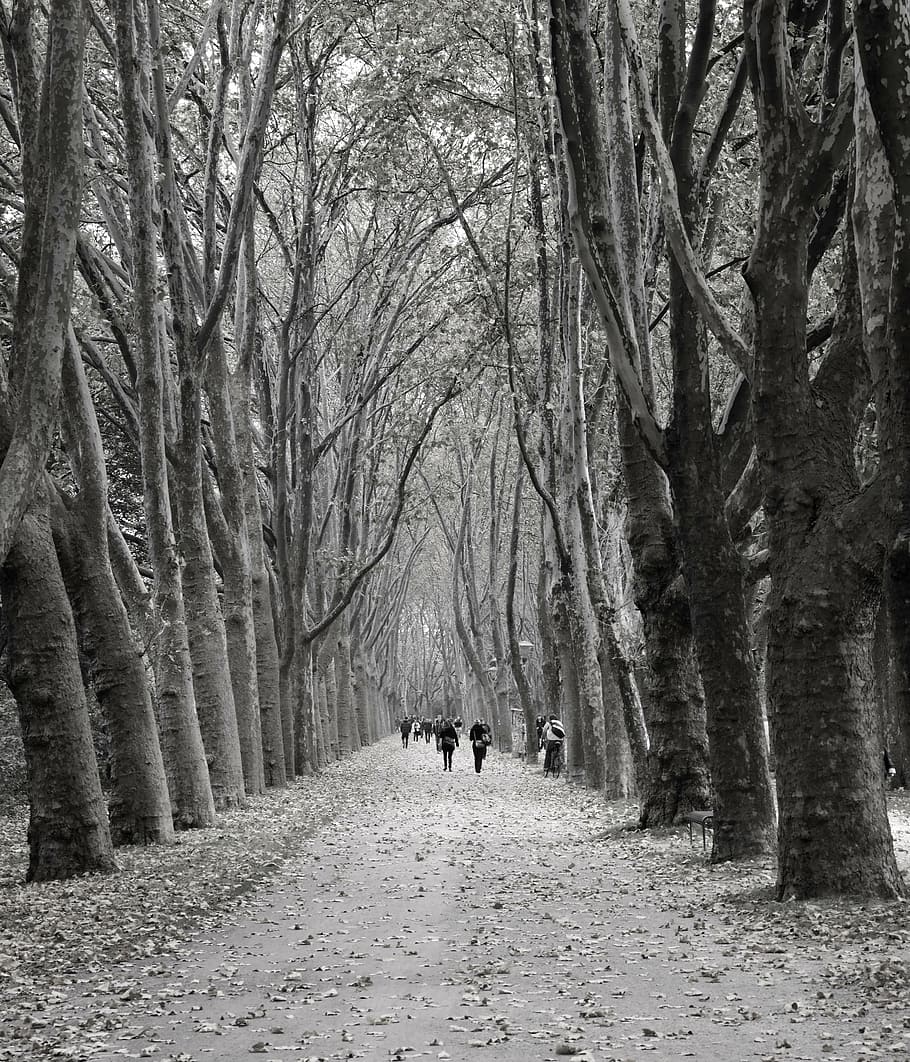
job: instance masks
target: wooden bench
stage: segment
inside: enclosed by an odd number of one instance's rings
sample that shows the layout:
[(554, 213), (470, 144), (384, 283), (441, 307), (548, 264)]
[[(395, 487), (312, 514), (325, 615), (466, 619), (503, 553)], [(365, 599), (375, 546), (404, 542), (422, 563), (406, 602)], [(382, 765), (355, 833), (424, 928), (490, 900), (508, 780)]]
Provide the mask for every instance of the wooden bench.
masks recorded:
[(689, 833), (690, 844), (692, 843), (693, 837), (693, 825), (700, 826), (702, 830), (703, 844), (703, 849), (706, 849), (706, 830), (713, 830), (713, 810), (694, 810), (687, 813), (683, 816), (683, 821), (687, 824)]

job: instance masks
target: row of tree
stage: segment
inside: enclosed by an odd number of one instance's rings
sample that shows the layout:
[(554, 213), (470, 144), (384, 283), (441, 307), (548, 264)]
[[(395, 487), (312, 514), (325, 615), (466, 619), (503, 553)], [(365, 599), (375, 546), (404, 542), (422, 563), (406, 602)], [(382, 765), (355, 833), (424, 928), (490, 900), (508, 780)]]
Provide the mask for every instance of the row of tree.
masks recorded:
[[(715, 807), (715, 860), (778, 852), (780, 895), (901, 894), (880, 773), (885, 742), (903, 771), (910, 762), (908, 571), (904, 221), (906, 78), (900, 45), (907, 13), (887, 1), (809, 5), (748, 0), (743, 10), (668, 0), (642, 46), (628, 0), (497, 3), (480, 17), (467, 5), (237, 3), (167, 10), (156, 0), (113, 0), (107, 8), (57, 0), (45, 11), (28, 1), (0, 11), (4, 301), (8, 340), (0, 407), (0, 557), (6, 676), (19, 710), (30, 782), (30, 879), (113, 868), (112, 845), (172, 841), (173, 829), (211, 825), (218, 810), (312, 772), (386, 734), (392, 718), (436, 701), (493, 720), (502, 748), (510, 747), (512, 705), (520, 705), (532, 760), (535, 715), (558, 704), (570, 734), (569, 777), (612, 798), (639, 797), (642, 827), (670, 824), (691, 808)], [(111, 745), (110, 793), (101, 792), (86, 699), (97, 698)]]

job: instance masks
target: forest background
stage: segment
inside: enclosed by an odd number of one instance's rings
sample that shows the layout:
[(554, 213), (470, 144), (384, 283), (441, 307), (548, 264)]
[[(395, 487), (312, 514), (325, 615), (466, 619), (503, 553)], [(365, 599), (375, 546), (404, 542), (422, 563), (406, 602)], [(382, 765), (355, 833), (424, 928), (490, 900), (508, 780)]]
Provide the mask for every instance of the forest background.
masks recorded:
[(29, 880), (115, 869), (114, 845), (173, 842), (175, 829), (203, 827), (268, 786), (282, 787), (385, 735), (403, 714), (490, 718), (501, 749), (535, 759), (534, 716), (557, 706), (569, 730), (568, 776), (613, 800), (638, 797), (641, 828), (671, 824), (692, 809), (714, 807), (714, 861), (778, 853), (778, 896), (903, 896), (887, 818), (885, 756), (902, 786), (910, 769), (910, 515), (908, 415), (908, 12), (887, 0), (683, 4), (492, 3), (482, 13), (458, 3), (222, 3), (203, 8), (61, 0), (44, 9), (28, 1), (0, 8), (3, 53), (0, 254), (4, 341), (0, 410), (0, 556), (5, 675), (21, 730), (29, 805)]

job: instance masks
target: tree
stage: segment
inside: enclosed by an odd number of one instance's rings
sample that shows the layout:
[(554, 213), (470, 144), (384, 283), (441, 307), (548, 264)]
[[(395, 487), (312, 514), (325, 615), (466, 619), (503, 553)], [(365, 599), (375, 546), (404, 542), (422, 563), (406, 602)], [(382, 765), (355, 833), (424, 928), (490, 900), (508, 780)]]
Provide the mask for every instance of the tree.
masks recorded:
[[(641, 381), (634, 326), (624, 308), (630, 305), (617, 259), (616, 210), (605, 197), (609, 184), (586, 2), (557, 5), (551, 26), (553, 63), (568, 163), (574, 237), (604, 324), (611, 361), (640, 434), (669, 477), (687, 587), (700, 672), (707, 700), (707, 725), (715, 799), (714, 859), (738, 858), (768, 851), (773, 843), (773, 806), (755, 674), (750, 651), (740, 562), (727, 529), (712, 427), (706, 341), (697, 306), (687, 290), (691, 272), (700, 275), (693, 255), (681, 261), (680, 249), (671, 263), (674, 373), (673, 417), (665, 436), (659, 428)], [(702, 19), (684, 76), (670, 24), (663, 68), (665, 132), (674, 131), (669, 155), (650, 107), (640, 54), (636, 50), (630, 20), (619, 10), (634, 79), (650, 136), (649, 146), (661, 163), (663, 189), (682, 187), (686, 194), (663, 212), (669, 229), (677, 234), (676, 244), (686, 244), (685, 227), (693, 222), (691, 138), (713, 25), (713, 5), (702, 6)], [(680, 29), (678, 11), (671, 21)]]
[[(899, 895), (903, 890), (895, 864), (880, 777), (880, 750), (874, 747), (869, 649), (883, 554), (879, 517), (881, 481), (875, 489), (861, 490), (852, 449), (860, 416), (868, 399), (869, 373), (861, 353), (861, 325), (852, 242), (847, 240), (836, 328), (824, 362), (812, 378), (806, 356), (807, 264), (813, 207), (830, 182), (852, 133), (852, 85), (839, 92), (839, 77), (826, 81), (818, 121), (811, 118), (800, 97), (789, 51), (787, 5), (759, 2), (745, 7), (747, 47), (761, 154), (761, 181), (757, 230), (746, 276), (755, 304), (754, 427), (763, 487), (763, 507), (769, 530), (769, 691), (776, 730), (777, 779), (780, 810), (778, 892), (781, 896), (856, 895)], [(840, 52), (832, 40), (826, 59), (829, 69), (839, 70)]]
[(155, 665), (160, 733), (175, 824), (183, 828), (209, 826), (213, 823), (215, 808), (196, 711), (180, 568), (172, 522), (164, 421), (164, 387), (157, 306), (157, 232), (152, 149), (145, 123), (145, 92), (149, 78), (147, 26), (130, 0), (124, 0), (114, 8), (119, 89), (124, 119), (124, 145), (128, 165), (131, 255), (137, 356), (137, 385), (145, 507), (150, 554), (154, 573), (155, 614), (160, 625), (156, 641)]

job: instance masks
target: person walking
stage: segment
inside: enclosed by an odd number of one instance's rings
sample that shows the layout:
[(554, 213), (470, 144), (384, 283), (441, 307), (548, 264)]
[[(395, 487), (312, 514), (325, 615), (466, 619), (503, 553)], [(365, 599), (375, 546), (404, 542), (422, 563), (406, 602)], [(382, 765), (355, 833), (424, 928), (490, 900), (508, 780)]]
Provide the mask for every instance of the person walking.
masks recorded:
[(482, 720), (476, 719), (469, 732), (469, 737), (474, 756), (474, 768), (476, 773), (480, 774), (487, 750), (492, 739), (488, 727)]
[(443, 755), (443, 770), (452, 772), (452, 760), (454, 749), (459, 745), (458, 734), (451, 720), (445, 719), (443, 723), (438, 735), (440, 748)]
[(412, 727), (412, 723), (410, 717), (406, 717), (400, 724), (400, 730), (403, 748), (408, 748), (409, 740)]
[(554, 715), (551, 714), (543, 732), (543, 741), (546, 749), (544, 767), (545, 774), (550, 770), (555, 753), (561, 749), (566, 736), (565, 729), (561, 721)]

